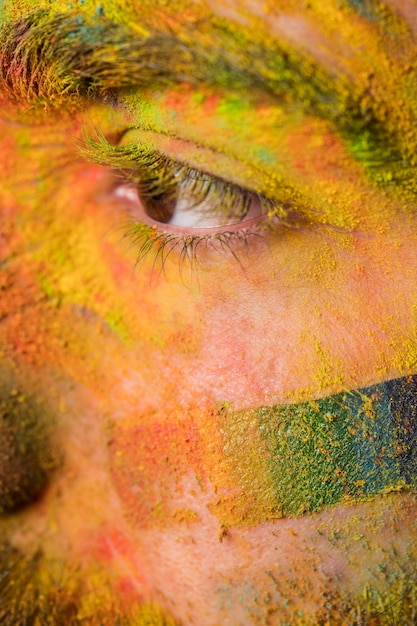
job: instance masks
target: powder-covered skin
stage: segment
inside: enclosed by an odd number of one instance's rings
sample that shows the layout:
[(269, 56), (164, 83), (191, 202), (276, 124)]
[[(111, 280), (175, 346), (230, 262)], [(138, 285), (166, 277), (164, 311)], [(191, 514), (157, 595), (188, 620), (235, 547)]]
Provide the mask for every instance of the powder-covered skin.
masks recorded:
[[(411, 624), (415, 623), (417, 506), (416, 383), (417, 228), (415, 191), (417, 6), (415, 2), (300, 2), (108, 0), (104, 1), (7, 0), (0, 4), (0, 166), (0, 589), (0, 623), (103, 624), (230, 626), (329, 624)], [(201, 181), (196, 171), (231, 183), (212, 185), (205, 201), (212, 209), (209, 218), (222, 224), (239, 186), (261, 196), (264, 215), (250, 214), (211, 231), (156, 222), (157, 209), (176, 210), (166, 188), (159, 198), (151, 184), (167, 180), (167, 171)]]

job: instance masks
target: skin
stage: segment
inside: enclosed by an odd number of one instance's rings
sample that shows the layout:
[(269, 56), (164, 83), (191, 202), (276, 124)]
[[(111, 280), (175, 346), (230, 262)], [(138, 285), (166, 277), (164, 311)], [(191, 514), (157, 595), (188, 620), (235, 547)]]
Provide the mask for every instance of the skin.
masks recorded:
[[(379, 143), (401, 155), (400, 169), (412, 172), (404, 182), (387, 156), (377, 172), (362, 146), (366, 132), (353, 127), (344, 108), (337, 122), (317, 105), (307, 111), (300, 82), (287, 102), (260, 87), (249, 89), (183, 81), (122, 91), (118, 104), (98, 99), (33, 107), (4, 103), (1, 125), (0, 359), (2, 404), (17, 407), (15, 397), (23, 397), (33, 415), (42, 412), (41, 426), (32, 429), (49, 481), (0, 518), (3, 542), (29, 558), (41, 550), (40, 568), (27, 563), (36, 585), (47, 597), (58, 579), (65, 601), (76, 595), (78, 615), (94, 625), (103, 614), (110, 623), (164, 624), (171, 619), (187, 626), (313, 624), (415, 624), (416, 500), (412, 485), (390, 479), (376, 492), (349, 493), (310, 512), (304, 506), (285, 510), (272, 492), (280, 482), (279, 464), (268, 470), (270, 456), (257, 421), (259, 407), (292, 406), (416, 373), (417, 235), (413, 181), (415, 95), (410, 88), (416, 42), (412, 33), (417, 4), (386, 2), (387, 18), (379, 22), (345, 7), (251, 2), (102, 2), (105, 17), (150, 32), (164, 28), (187, 39), (187, 25), (194, 24), (193, 41), (203, 42), (220, 15), (236, 34), (248, 33), (312, 60), (324, 70), (343, 105), (352, 91), (371, 110)], [(112, 167), (79, 157), (80, 139), (96, 129), (111, 142), (143, 145), (210, 174), (277, 198), (293, 209), (269, 230), (224, 249), (202, 244), (192, 265), (175, 248), (163, 263), (150, 254), (138, 262), (138, 249), (126, 236), (126, 215), (140, 215), (136, 201), (116, 194), (120, 184)], [(8, 1), (0, 9), (8, 20), (27, 15), (35, 3)], [(96, 19), (96, 6), (87, 1), (74, 7), (75, 14)], [(63, 10), (61, 1), (36, 2), (53, 14)], [(272, 410), (272, 436), (278, 439), (277, 408)], [(369, 417), (374, 438), (382, 437)], [(307, 462), (308, 480), (317, 475)], [(320, 436), (313, 420), (312, 440)], [(292, 477), (294, 492), (301, 474)]]

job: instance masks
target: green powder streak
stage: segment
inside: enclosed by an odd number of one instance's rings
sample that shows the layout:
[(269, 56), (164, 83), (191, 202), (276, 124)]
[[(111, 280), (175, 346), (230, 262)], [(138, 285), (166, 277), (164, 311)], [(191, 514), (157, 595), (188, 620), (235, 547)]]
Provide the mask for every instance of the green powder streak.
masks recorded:
[(349, 397), (337, 395), (320, 401), (291, 406), (264, 408), (258, 411), (259, 425), (269, 454), (268, 465), (275, 487), (276, 498), (281, 503), (283, 515), (297, 515), (320, 510), (327, 506), (346, 500), (359, 499), (401, 483), (398, 463), (392, 441), (390, 429), (383, 434), (387, 419), (385, 410), (371, 410), (368, 415), (365, 410), (357, 411), (355, 406), (349, 406)]
[(406, 479), (403, 466), (405, 457), (414, 454), (413, 434), (409, 439), (401, 439), (401, 419), (406, 419), (410, 409), (405, 408), (403, 418), (394, 415), (394, 398), (388, 384), (382, 383), (362, 390), (345, 392), (314, 401), (290, 405), (278, 405), (246, 411), (234, 411), (226, 405), (220, 413), (220, 421), (225, 440), (224, 451), (227, 461), (244, 494), (240, 498), (253, 505), (256, 511), (245, 510), (244, 502), (235, 501), (240, 513), (239, 523), (245, 523), (261, 512), (264, 519), (301, 515), (318, 511), (338, 503), (362, 501), (376, 495), (415, 487), (416, 481), (414, 474)]

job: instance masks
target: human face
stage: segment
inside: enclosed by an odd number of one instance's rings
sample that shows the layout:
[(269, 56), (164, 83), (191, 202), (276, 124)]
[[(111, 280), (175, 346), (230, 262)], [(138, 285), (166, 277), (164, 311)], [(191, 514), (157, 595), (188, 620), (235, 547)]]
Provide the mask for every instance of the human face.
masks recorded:
[(62, 623), (237, 625), (414, 623), (417, 448), (415, 431), (417, 246), (415, 183), (415, 3), (392, 0), (384, 4), (344, 2), (171, 1), (108, 0), (99, 6), (87, 0), (63, 6), (61, 0), (7, 1), (2, 3), (2, 122), (0, 361), (0, 498), (2, 535), (0, 609), (11, 624), (36, 613)]

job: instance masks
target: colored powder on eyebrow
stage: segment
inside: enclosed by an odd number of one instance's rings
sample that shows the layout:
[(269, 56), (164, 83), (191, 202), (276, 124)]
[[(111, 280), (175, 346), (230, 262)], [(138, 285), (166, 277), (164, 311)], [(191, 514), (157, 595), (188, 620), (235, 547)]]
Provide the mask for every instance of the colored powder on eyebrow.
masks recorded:
[[(415, 84), (415, 43), (405, 22), (384, 3), (376, 2), (359, 3), (361, 7), (372, 20), (368, 20), (364, 15), (354, 15), (347, 3), (334, 2), (327, 3), (313, 2), (296, 18), (301, 30), (306, 23), (319, 36), (323, 37), (322, 46), (333, 53), (331, 58), (341, 60), (341, 67), (335, 72), (316, 75), (318, 87), (322, 90), (322, 98), (315, 103), (317, 113), (327, 119), (332, 119), (350, 144), (364, 137), (372, 139), (366, 151), (353, 149), (352, 153), (369, 172), (374, 182), (383, 184), (394, 179), (402, 184), (404, 180), (404, 168), (409, 169), (414, 160), (415, 130), (414, 124), (416, 101), (411, 83)], [(339, 110), (335, 107), (334, 115), (325, 107), (330, 93), (339, 96)], [(308, 94), (303, 98), (303, 80), (296, 87), (299, 104), (308, 102)], [(260, 23), (260, 30), (254, 37), (258, 39), (267, 32)], [(283, 45), (290, 59), (294, 58), (294, 50)], [(320, 52), (311, 50), (304, 42), (304, 47), (320, 59)], [(289, 10), (289, 6), (281, 6), (284, 16)], [(300, 56), (301, 64), (306, 63), (307, 56)], [(280, 18), (276, 7), (271, 12)], [(390, 50), (385, 46), (388, 39)], [(299, 42), (294, 38), (293, 45)]]
[(362, 0), (347, 0), (346, 4), (350, 7), (356, 11), (362, 16), (367, 17), (365, 18), (372, 20), (377, 18), (373, 13), (370, 8), (370, 3)]

